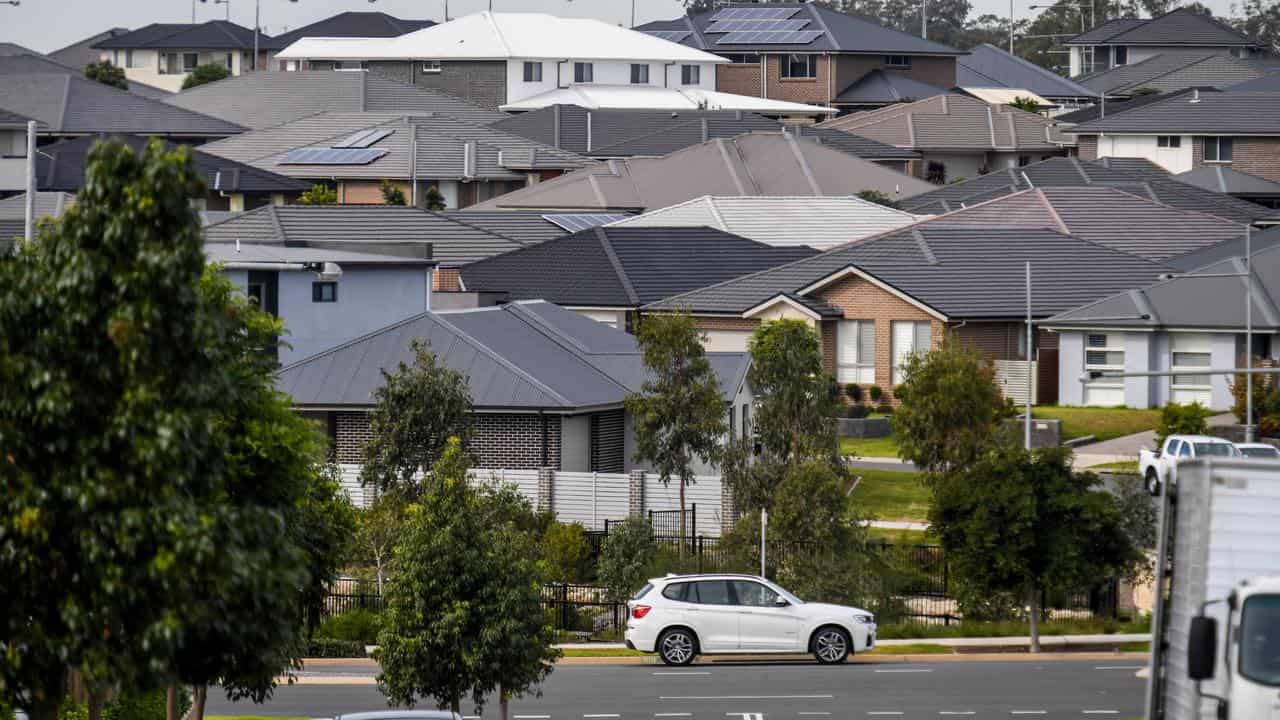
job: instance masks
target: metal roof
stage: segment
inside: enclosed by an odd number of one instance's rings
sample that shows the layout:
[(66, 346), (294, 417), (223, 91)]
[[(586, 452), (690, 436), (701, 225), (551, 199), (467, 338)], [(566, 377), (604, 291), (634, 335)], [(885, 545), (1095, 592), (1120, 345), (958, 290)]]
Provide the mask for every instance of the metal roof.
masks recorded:
[[(400, 363), (412, 364), (411, 340), (425, 340), (443, 365), (464, 375), (473, 405), (478, 411), (507, 410), (575, 412), (620, 406), (628, 393), (638, 392), (645, 378), (643, 363), (633, 336), (547, 302), (533, 301), (462, 311), (426, 312), (283, 368), (277, 375), (277, 387), (292, 396), (295, 405), (325, 407), (371, 407), (375, 390), (383, 384), (383, 371), (393, 372)], [(743, 381), (749, 361), (747, 353), (707, 353), (727, 400), (733, 397)]]
[(566, 87), (555, 88), (539, 94), (501, 105), (500, 110), (512, 112), (530, 111), (557, 104), (570, 104), (596, 109), (662, 109), (672, 111), (687, 111), (705, 108), (715, 110), (752, 112), (774, 116), (814, 116), (835, 114), (837, 110), (826, 106), (717, 91), (696, 87), (664, 87), (642, 85), (572, 84)]
[(984, 43), (970, 49), (969, 54), (958, 57), (956, 61), (956, 85), (960, 87), (998, 87), (1027, 89), (1042, 97), (1053, 100), (1096, 96), (1096, 92), (1073, 81), (988, 43)]
[(967, 95), (948, 93), (909, 103), (901, 103), (865, 112), (850, 114), (824, 122), (818, 127), (834, 129), (863, 136), (892, 145), (918, 150), (1002, 150), (1007, 151), (1030, 150), (1040, 151), (1059, 150), (1065, 144), (1074, 144), (1072, 139), (1064, 137), (1051, 120), (1039, 115), (1007, 106), (993, 105)]
[(1137, 134), (1280, 135), (1280, 94), (1265, 92), (1223, 92), (1185, 94), (1142, 106), (1119, 114), (1079, 124), (1063, 131), (1079, 135), (1130, 133)]
[(1276, 69), (1274, 63), (1266, 59), (1242, 59), (1204, 51), (1181, 50), (1160, 53), (1135, 63), (1119, 66), (1077, 78), (1078, 82), (1097, 94), (1128, 95), (1139, 90), (1151, 90), (1167, 92), (1196, 87), (1224, 88), (1265, 75), (1270, 70)]
[(1149, 19), (1121, 19), (1113, 20), (1087, 32), (1064, 41), (1063, 45), (1153, 45), (1224, 46), (1259, 46), (1258, 42), (1212, 16), (1188, 7), (1179, 8), (1160, 16)]
[(834, 103), (844, 105), (884, 105), (918, 100), (945, 93), (947, 89), (931, 85), (914, 79), (906, 75), (877, 68), (863, 75), (839, 93), (834, 99)]
[(1175, 180), (1213, 191), (1232, 195), (1280, 197), (1280, 183), (1272, 180), (1221, 165), (1206, 165), (1172, 176)]
[[(180, 23), (176, 24), (154, 23), (124, 34), (103, 39), (93, 47), (101, 49), (181, 49), (185, 50), (228, 49), (253, 50), (254, 44), (254, 30), (223, 20), (211, 20), (199, 24)], [(258, 42), (261, 49), (274, 48), (272, 37), (259, 33)]]
[(235, 262), (288, 264), (316, 262), (331, 262), (352, 265), (371, 265), (432, 266), (436, 264), (434, 260), (402, 254), (373, 252), (365, 250), (355, 250), (322, 246), (310, 247), (232, 243), (206, 242), (203, 247), (208, 262), (231, 263)]

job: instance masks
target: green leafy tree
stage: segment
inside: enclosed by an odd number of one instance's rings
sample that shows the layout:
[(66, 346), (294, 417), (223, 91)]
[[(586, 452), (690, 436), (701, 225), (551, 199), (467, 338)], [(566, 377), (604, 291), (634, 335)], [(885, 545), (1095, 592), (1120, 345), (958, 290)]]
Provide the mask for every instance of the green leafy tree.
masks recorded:
[(726, 408), (716, 375), (705, 355), (700, 333), (692, 316), (686, 313), (647, 316), (639, 327), (637, 341), (648, 376), (639, 393), (629, 394), (624, 403), (634, 418), (637, 460), (650, 462), (665, 486), (673, 479), (679, 482), (680, 533), (682, 538), (689, 535), (686, 525), (686, 486), (694, 481), (696, 459), (715, 464), (721, 456), (721, 441), (727, 431)]
[(838, 464), (834, 420), (838, 398), (838, 387), (832, 393), (832, 384), (823, 367), (822, 352), (818, 336), (806, 322), (795, 320), (780, 320), (763, 323), (749, 339), (748, 348), (753, 361), (747, 378), (757, 398), (754, 427), (764, 454), (788, 465), (797, 465), (812, 459), (819, 459)]
[[(471, 698), (479, 713), (487, 695), (497, 692), (504, 705), (507, 698), (536, 690), (559, 654), (552, 644), (554, 637), (541, 608), (535, 539), (509, 514), (521, 502), (511, 497), (494, 500), (497, 495), (515, 496), (514, 490), (475, 488), (467, 480), (468, 462), (459, 440), (452, 437), (425, 484), (420, 502), (410, 507), (408, 524), (395, 551), (395, 572), (389, 584), (384, 624), (379, 636), (379, 686), (394, 706), (412, 705), (421, 698), (458, 712), (464, 699)], [(524, 502), (527, 523), (533, 514)]]
[(597, 578), (599, 583), (607, 588), (610, 599), (619, 602), (625, 601), (648, 580), (650, 564), (657, 552), (652, 526), (646, 519), (632, 517), (612, 527), (603, 544), (597, 567)]
[(114, 65), (109, 61), (104, 60), (86, 65), (84, 72), (86, 78), (106, 85), (128, 91), (128, 84), (124, 70)]
[(1229, 23), (1237, 29), (1275, 52), (1280, 50), (1280, 4), (1266, 0), (1245, 0), (1239, 8), (1233, 4), (1231, 10), (1234, 17)]
[(299, 197), (298, 204), (307, 205), (333, 205), (337, 204), (337, 195), (336, 190), (325, 185), (321, 184), (314, 184), (312, 188), (302, 193)]
[[(1280, 376), (1273, 374), (1254, 374), (1252, 383), (1253, 389), (1253, 420), (1257, 427), (1258, 435), (1264, 437), (1280, 437)], [(1232, 411), (1240, 425), (1248, 421), (1248, 384), (1246, 374), (1236, 375), (1230, 385), (1234, 402)], [(1252, 362), (1254, 367), (1261, 367), (1263, 362), (1255, 358)]]
[(891, 208), (898, 209), (900, 206), (898, 202), (892, 199), (885, 193), (881, 191), (873, 189), (869, 189), (858, 192), (856, 196), (861, 199)]
[(1008, 103), (1010, 107), (1016, 108), (1031, 113), (1039, 113), (1040, 107), (1034, 99), (1028, 97), (1016, 96), (1012, 102)]
[(543, 533), (541, 543), (541, 553), (545, 566), (547, 580), (553, 582), (571, 583), (585, 581), (589, 573), (590, 555), (590, 548), (587, 541), (585, 528), (580, 523), (569, 523), (551, 522)]
[(369, 416), (370, 438), (364, 446), (364, 462), (361, 472), (362, 483), (384, 490), (399, 487), (412, 495), (416, 490), (419, 476), (438, 460), (450, 437), (458, 437), (465, 445), (470, 429), (471, 400), (465, 377), (442, 364), (424, 341), (415, 338), (410, 345), (415, 359), (413, 366), (400, 363), (394, 373), (383, 372), (383, 383), (374, 393), (375, 405)]
[(433, 211), (444, 211), (447, 207), (447, 203), (444, 197), (436, 186), (433, 185), (428, 187), (425, 196), (426, 209)]
[(1213, 412), (1200, 403), (1191, 403), (1185, 404), (1170, 402), (1163, 407), (1155, 430), (1156, 434), (1155, 442), (1157, 447), (1162, 447), (1166, 438), (1174, 434), (1197, 435), (1207, 434), (1208, 429), (1208, 418), (1212, 416)]
[(182, 88), (184, 90), (225, 79), (231, 76), (231, 72), (225, 65), (218, 63), (209, 63), (198, 65), (188, 74), (183, 83)]
[(380, 184), (380, 191), (385, 205), (404, 206), (407, 204), (405, 194), (398, 185), (389, 180), (383, 179)]
[(370, 506), (357, 512), (357, 529), (354, 549), (356, 560), (373, 568), (379, 595), (383, 594), (384, 583), (395, 546), (407, 521), (406, 514), (409, 502), (404, 491), (392, 489), (380, 494)]
[(1115, 496), (1097, 488), (1098, 478), (1091, 473), (1073, 473), (1069, 448), (1052, 448), (1030, 452), (1011, 441), (998, 443), (966, 465), (951, 468), (941, 482), (936, 483), (929, 521), (946, 552), (952, 572), (973, 590), (989, 594), (1014, 593), (1027, 600), (1032, 652), (1039, 652), (1039, 623), (1043, 609), (1040, 602), (1043, 591), (1070, 588), (1129, 571), (1141, 557), (1125, 527)]

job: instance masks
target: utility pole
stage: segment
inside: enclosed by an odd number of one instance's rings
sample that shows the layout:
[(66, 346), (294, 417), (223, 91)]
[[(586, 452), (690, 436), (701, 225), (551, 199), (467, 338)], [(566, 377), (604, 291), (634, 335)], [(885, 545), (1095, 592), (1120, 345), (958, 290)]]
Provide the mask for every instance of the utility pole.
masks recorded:
[(927, 0), (921, 0), (921, 10), (922, 16), (921, 35), (922, 39), (927, 39)]
[(36, 148), (37, 122), (32, 120), (27, 123), (26, 193), (25, 208), (24, 242), (30, 245), (34, 239), (35, 211), (35, 201), (37, 192), (36, 173)]
[(767, 509), (761, 508), (761, 528), (760, 551), (760, 577), (767, 578), (766, 571), (766, 543), (768, 520), (768, 516)]
[(1032, 358), (1033, 330), (1032, 307), (1031, 299), (1032, 295), (1031, 264), (1028, 260), (1025, 265), (1026, 299), (1026, 388), (1024, 430), (1024, 437), (1025, 449), (1029, 451), (1032, 449), (1032, 405), (1034, 365)]
[(1014, 55), (1014, 0), (1010, 0), (1009, 31), (1009, 51), (1010, 55)]
[[(1253, 369), (1252, 321), (1253, 279), (1251, 257), (1251, 226), (1246, 226), (1245, 233), (1246, 310), (1246, 368)], [(1246, 373), (1246, 409), (1245, 442), (1254, 442), (1253, 377), (1253, 373)]]

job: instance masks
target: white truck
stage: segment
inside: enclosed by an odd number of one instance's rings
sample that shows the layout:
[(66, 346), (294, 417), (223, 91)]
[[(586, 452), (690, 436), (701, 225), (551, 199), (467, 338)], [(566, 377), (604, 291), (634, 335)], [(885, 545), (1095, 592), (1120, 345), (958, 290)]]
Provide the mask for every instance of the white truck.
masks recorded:
[(1155, 450), (1143, 449), (1139, 451), (1139, 473), (1143, 477), (1147, 490), (1154, 495), (1158, 494), (1160, 485), (1170, 483), (1176, 476), (1178, 463), (1201, 457), (1232, 457), (1241, 455), (1234, 444), (1222, 438), (1200, 435), (1170, 435), (1164, 441), (1161, 447)]
[(1234, 720), (1280, 720), (1280, 461), (1208, 456), (1183, 462), (1170, 482), (1162, 486), (1158, 566), (1168, 573), (1167, 593), (1157, 592), (1153, 623), (1152, 657), (1147, 691), (1146, 720), (1206, 720), (1213, 717)]

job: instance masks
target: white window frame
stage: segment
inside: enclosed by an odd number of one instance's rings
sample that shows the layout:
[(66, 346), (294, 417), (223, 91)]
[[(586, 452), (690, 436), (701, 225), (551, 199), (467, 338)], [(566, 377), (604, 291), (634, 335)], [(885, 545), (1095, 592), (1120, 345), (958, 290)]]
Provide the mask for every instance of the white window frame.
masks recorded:
[(1161, 135), (1157, 137), (1157, 147), (1164, 149), (1177, 149), (1181, 147), (1181, 136), (1175, 135)]
[(594, 72), (593, 63), (589, 62), (574, 62), (574, 83), (594, 83)]
[(441, 60), (423, 60), (420, 65), (420, 71), (424, 74), (440, 74), (442, 70)]
[[(809, 80), (817, 79), (817, 64), (815, 55), (799, 53), (780, 54), (780, 79)], [(809, 74), (796, 75), (791, 73), (791, 69), (792, 58), (803, 58), (806, 64), (806, 70)]]
[[(922, 352), (928, 352), (932, 346), (932, 326), (930, 321), (902, 320), (895, 320), (890, 323), (891, 356), (892, 360), (891, 377), (891, 385), (896, 386), (902, 383), (901, 367), (905, 360), (911, 355)], [(908, 347), (904, 347), (903, 339), (900, 335), (900, 329), (910, 325), (911, 331), (911, 340)], [(926, 338), (926, 343), (921, 343), (922, 335)]]
[(852, 383), (863, 385), (875, 385), (875, 322), (871, 320), (842, 320), (837, 323), (836, 357), (837, 381), (842, 385)]
[[(1210, 368), (1212, 360), (1212, 337), (1207, 333), (1171, 333), (1170, 338), (1170, 355), (1169, 359), (1171, 371), (1188, 370), (1187, 374), (1170, 376), (1170, 400), (1178, 403), (1199, 402), (1207, 406), (1211, 401), (1211, 375), (1194, 372)], [(1179, 364), (1179, 356), (1203, 356), (1203, 364), (1187, 365)]]
[(885, 67), (900, 68), (910, 68), (912, 64), (910, 55), (895, 54), (891, 55), (885, 55), (883, 59)]
[(650, 83), (650, 66), (646, 63), (632, 63), (630, 66), (630, 84), (635, 84), (646, 85)]
[[(1204, 136), (1202, 139), (1203, 161), (1207, 163), (1216, 163), (1227, 164), (1233, 162), (1234, 150), (1234, 143), (1233, 138), (1222, 136)], [(1228, 144), (1230, 157), (1222, 159), (1222, 140), (1226, 140)], [(1210, 158), (1209, 148), (1214, 147), (1214, 157)]]
[[(1086, 372), (1099, 371), (1123, 371), (1125, 354), (1124, 337), (1122, 333), (1084, 332), (1084, 344), (1082, 358)], [(1119, 403), (1107, 403), (1107, 405), (1123, 405), (1124, 383), (1123, 378), (1100, 378), (1087, 380), (1084, 387), (1085, 404), (1089, 404), (1088, 397), (1090, 389), (1106, 392), (1119, 390)], [(1104, 354), (1101, 362), (1090, 362), (1090, 352)], [(1107, 362), (1111, 353), (1120, 353), (1119, 364)], [(1102, 337), (1102, 345), (1091, 345), (1094, 339)]]
[(523, 82), (530, 83), (539, 83), (543, 81), (543, 63), (532, 61), (523, 61), (522, 74)]
[(695, 86), (700, 84), (700, 76), (701, 66), (694, 64), (685, 64), (681, 66), (681, 84), (688, 86)]

